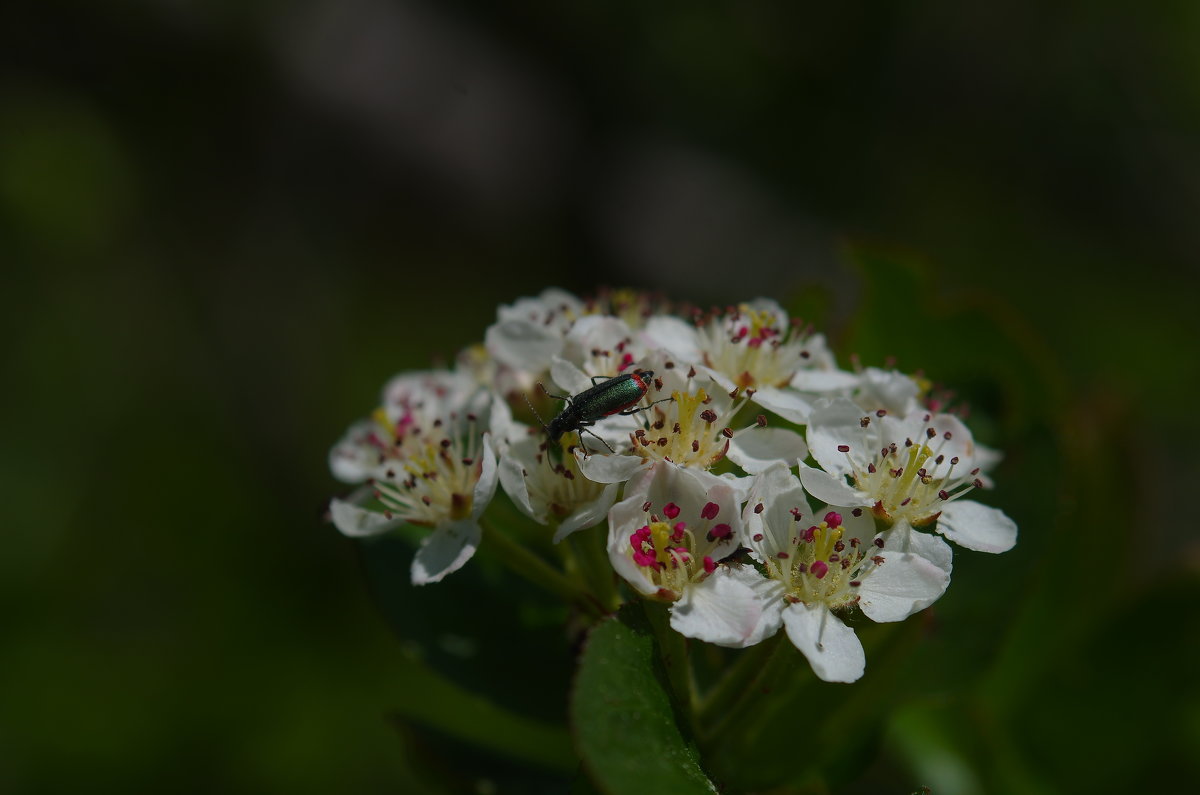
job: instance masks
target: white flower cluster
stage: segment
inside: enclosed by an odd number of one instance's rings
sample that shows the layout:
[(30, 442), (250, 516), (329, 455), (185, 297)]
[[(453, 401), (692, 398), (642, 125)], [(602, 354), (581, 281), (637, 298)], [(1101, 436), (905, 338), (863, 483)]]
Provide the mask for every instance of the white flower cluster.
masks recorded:
[[(554, 542), (607, 520), (607, 552), (612, 567), (637, 594), (671, 602), (671, 625), (683, 635), (725, 646), (745, 648), (783, 630), (824, 681), (851, 682), (862, 676), (866, 659), (857, 635), (838, 618), (855, 608), (876, 622), (899, 621), (933, 603), (950, 583), (952, 549), (935, 532), (969, 549), (1000, 553), (1014, 546), (1017, 526), (1004, 514), (965, 497), (990, 483), (986, 471), (1000, 455), (977, 444), (960, 418), (925, 405), (922, 384), (906, 374), (872, 368), (840, 370), (822, 335), (788, 317), (778, 303), (762, 299), (710, 312), (685, 312), (642, 293), (617, 291), (586, 301), (559, 290), (548, 291), (501, 308), (482, 345), (463, 351), (454, 370), (399, 375), (385, 387), (381, 408), (351, 427), (329, 456), (334, 476), (363, 487), (330, 505), (333, 522), (347, 536), (373, 535), (407, 523), (431, 528), (412, 564), (413, 583), (434, 583), (464, 565), (480, 543), (482, 518), (499, 482), (516, 507), (535, 522), (553, 528)], [(547, 429), (529, 398), (553, 413), (543, 386), (547, 382), (572, 399)]]

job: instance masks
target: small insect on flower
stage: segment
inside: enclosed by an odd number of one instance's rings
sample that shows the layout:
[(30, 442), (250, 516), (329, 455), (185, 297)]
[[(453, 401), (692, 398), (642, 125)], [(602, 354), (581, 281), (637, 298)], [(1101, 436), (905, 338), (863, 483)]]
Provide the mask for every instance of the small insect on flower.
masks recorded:
[(551, 398), (565, 401), (568, 405), (549, 424), (543, 426), (551, 442), (557, 442), (564, 433), (574, 431), (579, 435), (580, 445), (586, 457), (589, 451), (582, 439), (582, 433), (586, 430), (601, 441), (612, 452), (616, 452), (604, 439), (587, 429), (603, 418), (614, 415), (628, 416), (647, 410), (653, 406), (674, 399), (669, 397), (641, 406), (637, 406), (649, 390), (654, 374), (651, 370), (638, 370), (610, 378), (599, 376), (592, 378), (593, 386), (574, 396), (556, 395), (549, 393), (541, 383), (537, 384), (541, 391)]

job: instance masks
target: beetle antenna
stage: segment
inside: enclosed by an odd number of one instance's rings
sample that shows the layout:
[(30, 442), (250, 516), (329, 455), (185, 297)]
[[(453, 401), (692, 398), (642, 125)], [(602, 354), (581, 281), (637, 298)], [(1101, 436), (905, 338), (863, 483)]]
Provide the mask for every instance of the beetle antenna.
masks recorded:
[(548, 428), (544, 421), (534, 407), (529, 399), (527, 394), (523, 392), (522, 395), (531, 411), (538, 420), (546, 435), (546, 441), (543, 453), (547, 463), (553, 470), (553, 466), (550, 461), (549, 444), (549, 439), (550, 433)]

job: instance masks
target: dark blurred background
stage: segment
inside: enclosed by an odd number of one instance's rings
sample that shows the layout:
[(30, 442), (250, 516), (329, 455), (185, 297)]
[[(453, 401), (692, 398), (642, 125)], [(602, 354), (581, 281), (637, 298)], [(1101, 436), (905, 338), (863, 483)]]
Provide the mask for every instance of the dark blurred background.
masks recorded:
[(706, 305), (768, 295), (809, 311), (829, 329), (841, 356), (922, 369), (973, 402), (980, 437), (1009, 451), (994, 499), (1022, 525), (1019, 548), (1000, 558), (962, 552), (922, 671), (948, 670), (956, 685), (892, 716), (861, 791), (1010, 792), (1124, 791), (1164, 774), (1179, 785), (1198, 773), (1197, 542), (1191, 489), (1200, 476), (1196, 419), (1200, 225), (1200, 3), (850, 3), (590, 4), (322, 0), (255, 2), (8, 3), (0, 11), (0, 243), (4, 304), (1, 476), (6, 485), (0, 575), (0, 789), (7, 791), (390, 791), (413, 785), (403, 743), (384, 715), (414, 695), (413, 657), (374, 607), (357, 549), (320, 520), (325, 498), (339, 488), (326, 471), (326, 450), (393, 372), (445, 360), (481, 336), (499, 304), (555, 284), (584, 294), (603, 284), (651, 288)]

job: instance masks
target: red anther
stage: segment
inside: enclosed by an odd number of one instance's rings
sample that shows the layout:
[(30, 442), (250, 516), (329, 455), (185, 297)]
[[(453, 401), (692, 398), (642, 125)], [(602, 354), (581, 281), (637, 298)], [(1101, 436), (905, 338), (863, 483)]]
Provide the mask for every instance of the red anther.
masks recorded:
[(927, 438), (931, 439), (936, 436), (936, 430), (931, 427), (926, 429)]
[(983, 483), (980, 479), (977, 478), (973, 481), (973, 485), (977, 488), (984, 488)]
[(785, 551), (780, 551), (776, 553), (776, 557), (781, 560), (790, 558), (789, 554)]
[(873, 540), (874, 545), (879, 548), (884, 548), (884, 539), (878, 537)]
[(710, 409), (707, 409), (701, 413), (700, 416), (702, 420), (709, 424), (713, 423), (717, 418), (717, 414)]
[(873, 474), (875, 474), (877, 470), (874, 464), (869, 462), (868, 467), (868, 473)]
[(949, 499), (949, 493), (945, 490), (939, 490), (938, 495), (940, 499), (945, 500)]
[(834, 546), (834, 550), (839, 553), (845, 550), (846, 545), (844, 541), (838, 540)]
[(828, 574), (828, 566), (824, 561), (816, 560), (810, 565), (809, 570), (817, 579), (822, 579)]
[(886, 561), (884, 557), (878, 555), (871, 558), (872, 562), (877, 566), (881, 565)]
[(764, 504), (760, 502), (756, 504), (755, 508), (753, 509), (755, 514), (761, 514), (764, 509)]
[(831, 528), (835, 528), (842, 525), (842, 518), (839, 513), (832, 511), (826, 514), (823, 521)]
[(715, 518), (720, 513), (720, 507), (717, 503), (709, 501), (705, 504), (700, 513), (701, 518), (708, 520)]
[(752, 539), (756, 542), (761, 542), (764, 538), (763, 534), (759, 533), (755, 533)]
[(887, 411), (884, 409), (880, 409), (876, 411), (876, 416), (881, 418), (887, 415)]
[(732, 439), (734, 435), (733, 429), (726, 427), (720, 432), (725, 438)]
[(669, 502), (663, 507), (663, 512), (666, 517), (673, 520), (680, 514), (681, 510), (677, 504), (673, 502)]
[(711, 574), (715, 571), (716, 565), (711, 556), (705, 556), (703, 560), (703, 566), (706, 573)]
[(687, 376), (688, 379), (694, 378), (696, 374), (696, 371), (694, 367), (690, 367)]
[(861, 517), (862, 513), (863, 513), (862, 508), (854, 508), (851, 512), (853, 516), (857, 517)]
[(850, 449), (849, 445), (843, 444), (837, 446), (837, 451), (844, 453), (848, 453)]
[(732, 535), (732, 529), (730, 525), (723, 523), (713, 526), (708, 533), (708, 539), (711, 540), (724, 539)]
[(756, 417), (756, 424), (760, 427), (766, 427), (768, 423), (767, 417), (763, 414), (758, 414)]
[(673, 433), (677, 434), (681, 434), (681, 427), (680, 423), (676, 422), (673, 426)]
[(665, 447), (668, 443), (667, 437), (660, 437), (657, 441), (658, 446)]
[(664, 369), (671, 370), (669, 369), (674, 369), (676, 365), (673, 361), (666, 361), (664, 364)]
[(692, 452), (699, 452), (700, 444), (698, 440), (693, 440), (691, 446)]
[(956, 456), (951, 458), (951, 465), (957, 465), (959, 462), (959, 457)]
[(904, 446), (907, 448), (913, 446), (913, 442), (910, 437), (905, 439)]
[(952, 434), (949, 430), (943, 434), (943, 438), (948, 441), (952, 439)]
[(977, 467), (969, 472), (970, 475), (974, 476), (978, 474), (980, 470), (981, 469)]
[(848, 583), (850, 587), (854, 587), (856, 588), (861, 586), (861, 581), (854, 580), (856, 581), (851, 581)]
[(643, 512), (645, 512), (649, 511), (652, 505), (653, 504), (649, 501), (645, 501), (647, 502), (644, 502), (642, 508)]

